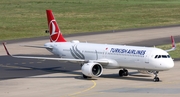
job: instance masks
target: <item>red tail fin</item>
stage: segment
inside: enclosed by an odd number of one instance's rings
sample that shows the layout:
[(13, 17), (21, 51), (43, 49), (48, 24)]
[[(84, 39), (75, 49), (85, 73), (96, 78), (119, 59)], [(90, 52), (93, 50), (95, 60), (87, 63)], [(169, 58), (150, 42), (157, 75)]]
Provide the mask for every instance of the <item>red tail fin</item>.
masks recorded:
[(50, 34), (50, 41), (53, 42), (66, 42), (66, 41), (63, 36), (61, 32), (55, 19), (53, 15), (52, 10), (46, 10), (47, 18), (48, 22), (48, 26)]

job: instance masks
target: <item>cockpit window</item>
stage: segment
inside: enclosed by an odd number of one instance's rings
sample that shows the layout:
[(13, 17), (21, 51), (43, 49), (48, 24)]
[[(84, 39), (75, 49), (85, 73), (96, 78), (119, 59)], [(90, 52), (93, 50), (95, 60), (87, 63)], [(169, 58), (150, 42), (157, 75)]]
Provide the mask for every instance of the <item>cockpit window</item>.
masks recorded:
[(166, 55), (162, 55), (162, 58), (167, 58), (167, 56)]
[(158, 58), (161, 58), (161, 55), (158, 55)]
[(154, 59), (155, 57), (155, 59), (158, 58), (170, 58), (170, 55), (155, 55)]
[(167, 58), (170, 58), (170, 55), (167, 55)]
[(159, 56), (157, 55), (153, 58), (157, 58)]

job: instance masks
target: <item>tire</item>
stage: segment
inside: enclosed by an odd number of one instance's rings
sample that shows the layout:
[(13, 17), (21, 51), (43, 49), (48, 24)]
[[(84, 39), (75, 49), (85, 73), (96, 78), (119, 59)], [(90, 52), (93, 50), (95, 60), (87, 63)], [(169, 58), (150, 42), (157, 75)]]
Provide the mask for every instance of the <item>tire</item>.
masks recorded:
[(154, 80), (154, 82), (159, 82), (159, 78), (157, 77), (155, 77)]
[(124, 71), (123, 70), (119, 70), (119, 76), (122, 77), (124, 75)]
[(124, 70), (124, 76), (128, 76), (128, 70)]
[(83, 78), (86, 79), (89, 77), (83, 74)]

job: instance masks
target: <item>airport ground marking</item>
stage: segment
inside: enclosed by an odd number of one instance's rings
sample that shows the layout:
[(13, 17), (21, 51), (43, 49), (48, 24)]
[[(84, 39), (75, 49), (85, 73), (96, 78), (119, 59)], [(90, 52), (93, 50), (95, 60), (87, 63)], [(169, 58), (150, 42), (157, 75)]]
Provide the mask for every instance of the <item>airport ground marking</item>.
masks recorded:
[(24, 69), (32, 69), (30, 68), (17, 66), (7, 65), (0, 64), (0, 68), (1, 67), (13, 68)]
[(29, 64), (33, 64), (35, 62), (29, 62)]
[(26, 62), (22, 62), (21, 64), (26, 64)]
[(39, 62), (35, 62), (39, 64), (43, 62), (37, 61)]
[(82, 93), (86, 92), (92, 89), (96, 86), (96, 82), (93, 80), (90, 81), (94, 84), (92, 86), (84, 90), (77, 92), (74, 93), (67, 96), (73, 97), (77, 96)]

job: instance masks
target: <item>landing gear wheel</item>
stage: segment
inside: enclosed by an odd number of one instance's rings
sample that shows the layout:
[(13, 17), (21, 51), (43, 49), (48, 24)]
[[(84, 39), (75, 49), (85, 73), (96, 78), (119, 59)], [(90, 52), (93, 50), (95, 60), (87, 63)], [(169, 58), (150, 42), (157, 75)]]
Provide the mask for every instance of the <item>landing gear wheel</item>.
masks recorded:
[(122, 77), (124, 73), (124, 71), (123, 70), (119, 70), (119, 76)]
[(128, 76), (128, 70), (124, 70), (124, 76)]
[(124, 69), (119, 71), (119, 75), (120, 77), (124, 76), (128, 76), (128, 70)]
[(159, 82), (159, 78), (157, 77), (155, 77), (154, 80), (154, 82)]
[(90, 78), (92, 78), (83, 74), (83, 78), (85, 79)]
[(83, 78), (87, 79), (89, 77), (83, 74)]
[(160, 80), (157, 74), (160, 72), (157, 71), (155, 71), (153, 72), (155, 76), (153, 80), (155, 81), (153, 82), (159, 82)]

